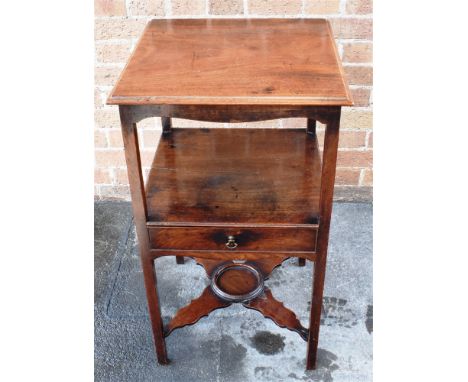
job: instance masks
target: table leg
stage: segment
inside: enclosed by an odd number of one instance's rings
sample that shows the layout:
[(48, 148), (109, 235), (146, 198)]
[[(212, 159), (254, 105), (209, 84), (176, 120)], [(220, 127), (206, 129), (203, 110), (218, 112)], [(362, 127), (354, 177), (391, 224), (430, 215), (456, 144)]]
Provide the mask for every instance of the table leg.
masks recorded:
[(325, 132), (320, 197), (320, 221), (317, 245), (317, 258), (314, 264), (314, 271), (313, 288), (311, 308), (307, 352), (306, 367), (308, 370), (316, 368), (318, 343), (325, 275), (331, 214), (332, 210), (333, 194), (335, 178), (339, 131), (340, 109), (327, 123)]
[(162, 131), (164, 133), (169, 133), (172, 129), (172, 123), (171, 118), (167, 117), (161, 117)]
[(161, 316), (158, 292), (157, 291), (157, 282), (154, 264), (154, 260), (150, 258), (142, 259), (142, 264), (146, 293), (152, 328), (158, 361), (160, 364), (165, 365), (170, 364), (167, 355), (163, 327), (163, 322)]
[[(309, 118), (307, 118), (307, 126), (306, 131), (308, 134), (315, 135), (316, 133), (316, 120)], [(305, 259), (301, 258), (298, 258), (298, 265), (301, 266), (305, 266), (306, 262)]]
[(307, 130), (306, 130), (308, 134), (315, 135), (316, 133), (316, 120), (308, 118), (307, 121)]
[[(172, 122), (171, 118), (167, 117), (161, 117), (162, 130), (163, 134), (166, 134), (171, 132), (172, 128)], [(184, 257), (178, 256), (176, 256), (176, 263), (179, 264), (184, 264)]]
[(145, 192), (144, 187), (144, 181), (142, 171), (136, 124), (132, 120), (131, 106), (119, 106), (123, 140), (125, 149), (125, 155), (131, 194), (134, 219), (136, 228), (147, 298), (154, 339), (158, 361), (161, 364), (168, 364), (165, 342), (163, 332), (163, 322), (161, 316), (154, 262), (150, 254), (149, 238), (146, 226), (147, 213)]
[(184, 258), (183, 256), (176, 256), (176, 263), (179, 264), (183, 264), (185, 263)]

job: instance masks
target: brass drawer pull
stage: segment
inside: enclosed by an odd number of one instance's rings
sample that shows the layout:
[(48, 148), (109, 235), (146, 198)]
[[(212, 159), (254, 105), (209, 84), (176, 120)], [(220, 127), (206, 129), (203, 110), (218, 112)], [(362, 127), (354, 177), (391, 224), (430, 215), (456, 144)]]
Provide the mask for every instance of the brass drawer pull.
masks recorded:
[(233, 236), (228, 236), (228, 241), (226, 243), (227, 248), (231, 249), (235, 249), (238, 245), (235, 240), (235, 237)]

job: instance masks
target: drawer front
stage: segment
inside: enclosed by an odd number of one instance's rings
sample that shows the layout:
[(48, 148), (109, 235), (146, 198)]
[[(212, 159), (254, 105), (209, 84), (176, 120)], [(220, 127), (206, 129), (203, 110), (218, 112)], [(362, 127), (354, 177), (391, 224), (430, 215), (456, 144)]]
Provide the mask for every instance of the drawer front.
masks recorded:
[(151, 246), (155, 249), (193, 250), (241, 251), (300, 251), (315, 252), (317, 233), (317, 228), (272, 228), (268, 227), (240, 228), (192, 227), (160, 227), (156, 228), (148, 228)]

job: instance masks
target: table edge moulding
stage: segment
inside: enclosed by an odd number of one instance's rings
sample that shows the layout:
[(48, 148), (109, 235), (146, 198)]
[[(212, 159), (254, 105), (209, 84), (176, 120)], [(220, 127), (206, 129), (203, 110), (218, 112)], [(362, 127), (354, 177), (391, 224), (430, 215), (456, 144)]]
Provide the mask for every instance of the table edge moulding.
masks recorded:
[[(194, 323), (214, 310), (236, 303), (258, 311), (281, 327), (297, 332), (307, 343), (306, 369), (315, 369), (316, 362), (337, 156), (341, 107), (353, 105), (329, 22), (324, 19), (163, 19), (150, 21), (108, 99), (106, 104), (119, 106), (120, 116), (132, 205), (157, 358), (160, 364), (168, 364), (165, 339), (174, 330)], [(205, 270), (210, 282), (201, 295), (179, 310), (168, 323), (162, 321), (154, 260), (162, 256), (175, 256), (178, 264), (184, 264), (184, 257), (190, 257)], [(305, 328), (294, 313), (277, 300), (264, 283), (274, 269), (289, 257), (297, 257), (299, 267), (307, 260), (314, 262), (312, 293), (309, 327)], [(282, 118), (306, 118), (304, 129), (222, 129), (172, 128), (172, 118), (217, 122), (251, 122)], [(161, 117), (162, 133), (146, 185), (143, 176), (136, 124), (144, 118)], [(316, 128), (317, 120), (325, 125), (323, 153), (319, 155)]]

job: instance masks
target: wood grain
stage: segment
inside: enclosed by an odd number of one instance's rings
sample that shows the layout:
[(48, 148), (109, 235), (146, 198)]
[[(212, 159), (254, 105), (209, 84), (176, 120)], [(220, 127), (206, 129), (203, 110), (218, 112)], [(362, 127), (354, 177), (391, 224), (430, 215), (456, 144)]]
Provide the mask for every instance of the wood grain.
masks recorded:
[(148, 220), (152, 222), (176, 223), (185, 222), (261, 224), (314, 224), (318, 223), (321, 161), (316, 137), (310, 134), (305, 134), (305, 129), (173, 129), (171, 133), (162, 135), (149, 175), (147, 185), (147, 196)]
[[(163, 227), (149, 229), (149, 238), (152, 248), (159, 249), (200, 250), (213, 250), (231, 252), (256, 251), (280, 251), (284, 252), (293, 251), (315, 252), (317, 232), (315, 229), (301, 228), (273, 228), (257, 227), (253, 229), (233, 228), (189, 227)], [(227, 247), (228, 236), (233, 236), (237, 247), (231, 250)]]
[(263, 314), (266, 317), (271, 319), (279, 326), (296, 332), (307, 342), (308, 330), (302, 326), (295, 313), (285, 307), (284, 304), (274, 298), (270, 289), (266, 288), (265, 287), (264, 294), (248, 302), (242, 304), (247, 308), (256, 310)]
[(243, 268), (238, 269), (234, 268), (231, 268), (220, 275), (217, 280), (217, 286), (224, 292), (228, 294), (235, 295), (243, 295), (247, 294), (255, 289), (258, 285), (257, 279), (251, 272), (246, 272)]
[[(336, 106), (281, 105), (153, 105), (135, 105), (130, 108), (129, 118), (130, 116), (133, 123), (137, 123), (146, 118), (163, 117), (163, 126), (170, 127), (167, 121), (170, 118), (180, 118), (201, 121), (224, 122), (247, 122), (262, 121), (283, 118), (307, 118), (325, 123), (339, 111), (340, 107)], [(171, 130), (166, 128), (167, 133)]]
[(352, 105), (351, 99), (328, 21), (323, 19), (174, 19), (170, 20), (153, 20), (149, 22), (135, 50), (108, 100), (108, 104), (175, 104), (215, 105), (232, 104), (243, 105)]
[(231, 303), (220, 299), (213, 293), (209, 285), (198, 298), (193, 300), (186, 306), (180, 309), (165, 328), (164, 333), (166, 337), (175, 329), (194, 324), (203, 317), (209, 315), (214, 310), (232, 305)]
[(309, 328), (309, 335), (306, 362), (306, 369), (316, 369), (322, 303), (326, 268), (326, 266), (333, 197), (339, 136), (340, 118), (340, 113), (338, 112), (335, 117), (327, 123), (325, 132), (322, 174), (322, 182), (320, 194), (320, 201), (321, 215), (317, 248), (317, 258), (314, 265), (314, 272), (312, 298)]
[(142, 172), (136, 124), (132, 123), (130, 116), (129, 108), (125, 106), (120, 106), (120, 115), (126, 162), (132, 200), (132, 205), (136, 228), (143, 273), (149, 313), (151, 318), (154, 342), (159, 363), (164, 365), (169, 363), (167, 356), (165, 341), (163, 335), (163, 324), (160, 307), (159, 298), (156, 288), (156, 276), (153, 259), (150, 253), (148, 234), (146, 227), (146, 213), (145, 193)]

